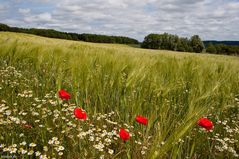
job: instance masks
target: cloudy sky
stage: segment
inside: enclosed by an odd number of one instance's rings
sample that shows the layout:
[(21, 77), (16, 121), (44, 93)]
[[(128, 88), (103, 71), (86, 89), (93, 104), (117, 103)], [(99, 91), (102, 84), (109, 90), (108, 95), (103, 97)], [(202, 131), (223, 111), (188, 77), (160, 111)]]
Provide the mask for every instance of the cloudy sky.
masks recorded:
[(142, 41), (145, 35), (152, 33), (160, 33), (167, 32), (172, 34), (176, 34), (187, 37), (197, 34), (204, 40), (239, 40), (239, 0), (0, 0), (0, 23), (4, 23), (12, 26), (23, 27), (50, 28), (62, 31), (82, 33), (92, 33), (112, 35), (119, 35), (132, 37)]

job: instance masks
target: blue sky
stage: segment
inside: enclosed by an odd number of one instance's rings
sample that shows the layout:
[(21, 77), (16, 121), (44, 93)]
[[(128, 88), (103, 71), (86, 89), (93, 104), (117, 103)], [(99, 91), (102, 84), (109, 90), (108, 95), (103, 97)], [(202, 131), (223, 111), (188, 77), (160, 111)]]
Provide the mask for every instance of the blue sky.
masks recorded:
[(129, 0), (46, 0), (0, 0), (0, 23), (4, 23), (13, 26), (21, 27), (50, 28), (62, 31), (82, 33), (91, 33), (113, 35), (119, 35), (132, 37), (142, 41), (145, 36), (150, 33), (160, 33), (167, 32), (169, 33), (187, 37), (197, 34), (204, 40), (239, 40), (239, 33), (238, 29), (239, 23), (239, 0)]

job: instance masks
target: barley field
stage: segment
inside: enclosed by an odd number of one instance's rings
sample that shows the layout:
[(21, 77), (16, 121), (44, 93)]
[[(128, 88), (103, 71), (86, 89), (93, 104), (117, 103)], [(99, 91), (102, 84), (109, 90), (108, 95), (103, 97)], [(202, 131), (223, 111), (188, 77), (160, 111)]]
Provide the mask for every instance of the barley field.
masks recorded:
[(188, 53), (159, 50), (147, 50), (124, 45), (110, 44), (100, 44), (53, 39), (18, 33), (0, 32), (0, 158), (21, 158), (90, 159), (210, 159), (226, 159), (239, 158), (239, 57)]

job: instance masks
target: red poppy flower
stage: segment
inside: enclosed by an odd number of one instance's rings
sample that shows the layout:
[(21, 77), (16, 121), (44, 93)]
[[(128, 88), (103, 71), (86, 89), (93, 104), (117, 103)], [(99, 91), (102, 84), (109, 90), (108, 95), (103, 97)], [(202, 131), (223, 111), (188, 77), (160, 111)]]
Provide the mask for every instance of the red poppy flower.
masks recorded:
[(208, 120), (210, 119), (204, 118), (200, 118), (197, 123), (198, 125), (208, 130), (211, 130), (213, 128), (213, 124), (212, 121)]
[(80, 119), (85, 120), (87, 119), (87, 115), (86, 112), (82, 111), (82, 109), (80, 108), (75, 108), (74, 110), (74, 114), (76, 118)]
[(148, 119), (147, 118), (140, 115), (136, 116), (135, 120), (139, 123), (145, 125), (147, 125), (148, 121)]
[(119, 134), (120, 138), (124, 141), (128, 140), (130, 138), (130, 134), (125, 130), (126, 129), (120, 128), (120, 130)]
[(59, 93), (59, 97), (63, 100), (69, 100), (70, 98), (70, 94), (63, 89), (58, 92)]

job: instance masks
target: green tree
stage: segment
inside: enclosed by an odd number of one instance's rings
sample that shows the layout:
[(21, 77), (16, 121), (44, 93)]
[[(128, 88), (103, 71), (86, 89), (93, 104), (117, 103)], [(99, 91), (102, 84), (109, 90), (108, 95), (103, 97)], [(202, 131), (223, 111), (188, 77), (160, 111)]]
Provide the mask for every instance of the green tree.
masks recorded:
[(217, 50), (215, 46), (211, 43), (209, 43), (207, 47), (206, 52), (211, 53), (212, 53), (216, 54), (217, 52)]
[(190, 42), (191, 40), (191, 45), (194, 52), (199, 53), (201, 53), (204, 49), (205, 48), (203, 43), (198, 35), (194, 35), (192, 36)]
[(143, 44), (142, 42), (142, 47), (144, 48), (159, 49), (160, 47), (161, 39), (159, 34), (151, 34), (147, 35), (144, 39)]
[(7, 25), (0, 23), (0, 31), (10, 31), (10, 27)]

